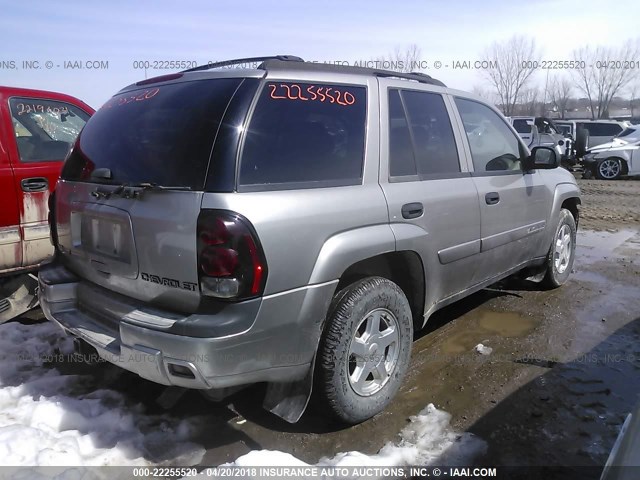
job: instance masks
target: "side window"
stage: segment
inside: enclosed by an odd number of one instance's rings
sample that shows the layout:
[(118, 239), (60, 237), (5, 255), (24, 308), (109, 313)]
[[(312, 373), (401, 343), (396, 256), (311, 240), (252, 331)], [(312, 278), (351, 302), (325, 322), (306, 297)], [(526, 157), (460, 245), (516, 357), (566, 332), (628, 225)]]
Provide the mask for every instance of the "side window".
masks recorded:
[(408, 123), (400, 95), (399, 90), (389, 90), (389, 166), (390, 176), (395, 177), (401, 176), (416, 175), (417, 171), (414, 153), (414, 150)]
[(455, 101), (460, 114), (469, 143), (475, 172), (521, 170), (521, 159), (524, 153), (518, 138), (508, 127), (504, 120), (492, 109), (478, 102), (456, 97)]
[(432, 93), (413, 91), (403, 91), (402, 94), (406, 107), (414, 142), (416, 161), (419, 175), (433, 175), (460, 172), (460, 167), (455, 139), (447, 110), (441, 95)]
[(244, 143), (240, 169), (239, 185), (247, 186), (284, 185), (303, 187), (316, 187), (361, 184), (364, 156), (366, 121), (366, 88), (357, 86), (291, 82), (267, 82), (260, 96), (248, 127)]
[(513, 126), (516, 131), (521, 134), (527, 134), (531, 133), (532, 127), (529, 122), (525, 119), (517, 119), (513, 120)]
[(610, 137), (616, 135), (622, 131), (622, 127), (620, 125), (613, 123), (593, 122), (595, 123), (588, 123), (584, 124), (584, 128), (588, 130), (590, 135), (592, 136), (601, 137), (599, 136)]
[(456, 143), (448, 113), (442, 96), (434, 93), (405, 90), (389, 90), (389, 111), (390, 173), (392, 177), (418, 174), (421, 178), (429, 176), (460, 172), (460, 167)]
[(604, 131), (603, 126), (602, 124), (598, 123), (592, 123), (588, 124), (585, 124), (585, 128), (589, 131), (589, 135), (592, 136), (606, 136), (606, 131)]
[(602, 125), (602, 129), (604, 133), (601, 135), (612, 136), (619, 134), (622, 130), (622, 128), (620, 125), (613, 123), (609, 124), (604, 124)]
[(32, 98), (13, 98), (8, 100), (21, 163), (22, 162), (63, 161), (72, 145), (88, 119), (89, 115), (75, 106), (58, 101)]

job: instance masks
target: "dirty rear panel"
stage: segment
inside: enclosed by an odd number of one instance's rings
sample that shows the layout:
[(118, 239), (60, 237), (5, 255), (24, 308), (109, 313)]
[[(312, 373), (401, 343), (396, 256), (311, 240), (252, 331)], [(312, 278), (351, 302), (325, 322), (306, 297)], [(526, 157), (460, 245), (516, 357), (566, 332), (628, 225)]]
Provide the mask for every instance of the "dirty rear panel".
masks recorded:
[(157, 306), (185, 312), (196, 311), (200, 301), (197, 264), (196, 229), (207, 171), (212, 176), (230, 169), (210, 160), (213, 146), (230, 104), (245, 82), (258, 82), (257, 79), (227, 78), (208, 78), (195, 80), (143, 85), (115, 96), (100, 109), (84, 129), (64, 167), (57, 192), (57, 223), (59, 248), (66, 266), (84, 279), (114, 291)]
[(192, 311), (197, 308), (199, 301), (195, 231), (202, 196), (202, 192), (144, 192), (143, 197), (134, 200), (115, 197), (96, 201), (91, 194), (97, 189), (95, 185), (61, 181), (58, 187), (57, 221), (59, 248), (68, 267), (82, 278), (122, 294), (174, 310)]

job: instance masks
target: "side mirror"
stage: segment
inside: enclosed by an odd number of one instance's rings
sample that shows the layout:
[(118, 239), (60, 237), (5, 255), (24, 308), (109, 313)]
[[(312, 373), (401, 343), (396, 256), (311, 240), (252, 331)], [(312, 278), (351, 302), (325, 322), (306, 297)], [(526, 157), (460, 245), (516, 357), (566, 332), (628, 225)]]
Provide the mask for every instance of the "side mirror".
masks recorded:
[(550, 147), (540, 146), (532, 148), (531, 154), (527, 159), (525, 163), (527, 170), (542, 169), (551, 169), (559, 167), (559, 159), (556, 151)]

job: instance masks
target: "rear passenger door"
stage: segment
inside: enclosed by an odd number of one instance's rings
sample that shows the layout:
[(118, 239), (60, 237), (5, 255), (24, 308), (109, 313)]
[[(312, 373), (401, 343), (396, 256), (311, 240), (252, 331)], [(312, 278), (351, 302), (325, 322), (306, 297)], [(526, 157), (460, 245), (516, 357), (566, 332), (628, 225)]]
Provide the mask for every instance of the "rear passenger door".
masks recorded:
[(453, 127), (450, 117), (451, 106), (440, 88), (409, 84), (402, 80), (379, 79), (381, 102), (380, 183), (388, 203), (390, 223), (396, 237), (398, 250), (415, 250), (421, 255), (427, 279), (427, 287), (425, 307), (427, 311), (436, 303), (469, 287), (474, 273), (476, 258), (480, 250), (480, 223), (477, 193), (459, 146), (462, 140), (459, 130)]
[(90, 116), (75, 106), (64, 102), (47, 99), (30, 97), (11, 97), (8, 102), (10, 118), (9, 152), (14, 174), (14, 189), (18, 196), (19, 220), (22, 239), (22, 267), (35, 265), (46, 259), (52, 252), (47, 219), (49, 194), (54, 188), (65, 158), (78, 134)]
[(474, 100), (456, 97), (455, 102), (459, 115), (460, 124), (466, 135), (465, 147), (472, 161), (473, 170), (471, 175), (479, 196), (481, 228), (481, 248), (480, 259), (473, 282), (480, 282), (505, 273), (533, 258), (542, 246), (547, 217), (551, 209), (553, 193), (545, 184), (539, 171), (522, 171), (522, 161), (528, 153), (525, 147), (500, 114), (485, 104)]

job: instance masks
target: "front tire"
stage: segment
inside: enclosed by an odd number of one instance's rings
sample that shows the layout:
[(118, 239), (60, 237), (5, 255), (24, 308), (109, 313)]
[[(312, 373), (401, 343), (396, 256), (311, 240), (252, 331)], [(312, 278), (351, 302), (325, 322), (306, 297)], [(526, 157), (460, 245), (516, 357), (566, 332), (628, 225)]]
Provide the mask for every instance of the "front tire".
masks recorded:
[(591, 166), (585, 166), (583, 170), (582, 178), (585, 179), (592, 179), (594, 176), (594, 168)]
[(568, 279), (573, 267), (576, 243), (576, 235), (577, 231), (574, 217), (568, 209), (561, 209), (559, 222), (554, 235), (552, 244), (548, 253), (546, 261), (547, 271), (542, 283), (548, 288), (556, 288), (564, 284)]
[(598, 162), (595, 171), (597, 178), (605, 180), (612, 180), (616, 179), (620, 177), (622, 173), (622, 163), (620, 159), (616, 158), (607, 158)]
[(408, 365), (413, 338), (413, 323), (410, 305), (402, 290), (390, 280), (379, 277), (369, 277), (355, 283), (338, 293), (334, 300), (319, 348), (316, 381), (316, 392), (321, 406), (326, 408), (333, 417), (344, 423), (355, 424), (372, 417), (383, 410), (391, 401), (399, 389)]

